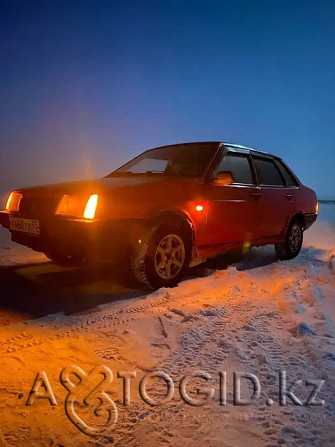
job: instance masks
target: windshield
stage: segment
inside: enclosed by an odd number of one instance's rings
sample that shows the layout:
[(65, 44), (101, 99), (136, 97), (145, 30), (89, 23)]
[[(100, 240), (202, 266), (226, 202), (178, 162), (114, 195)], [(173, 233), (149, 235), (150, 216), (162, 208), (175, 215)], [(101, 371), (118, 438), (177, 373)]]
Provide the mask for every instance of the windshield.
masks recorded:
[(151, 175), (156, 174), (160, 175), (175, 176), (198, 177), (204, 174), (206, 169), (213, 158), (219, 146), (219, 143), (190, 143), (184, 144), (169, 146), (148, 150), (110, 174), (107, 177), (123, 175)]

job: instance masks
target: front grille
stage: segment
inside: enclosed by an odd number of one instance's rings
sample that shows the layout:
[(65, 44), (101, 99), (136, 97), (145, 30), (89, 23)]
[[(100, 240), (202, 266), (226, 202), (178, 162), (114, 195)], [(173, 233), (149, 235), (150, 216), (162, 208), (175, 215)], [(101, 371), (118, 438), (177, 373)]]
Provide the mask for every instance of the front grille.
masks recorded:
[(56, 210), (59, 200), (59, 198), (51, 197), (38, 197), (34, 196), (28, 197), (23, 194), (23, 196), (20, 202), (19, 211), (22, 216), (27, 217), (35, 218), (42, 217), (46, 217), (54, 214)]

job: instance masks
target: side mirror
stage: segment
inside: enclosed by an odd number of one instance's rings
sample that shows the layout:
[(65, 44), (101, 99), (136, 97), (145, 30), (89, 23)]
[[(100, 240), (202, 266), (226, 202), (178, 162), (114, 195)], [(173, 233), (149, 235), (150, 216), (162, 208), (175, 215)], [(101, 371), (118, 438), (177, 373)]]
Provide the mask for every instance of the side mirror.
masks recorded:
[(234, 181), (233, 176), (231, 171), (221, 171), (216, 174), (216, 176), (211, 180), (212, 185), (217, 186), (223, 186), (232, 184)]

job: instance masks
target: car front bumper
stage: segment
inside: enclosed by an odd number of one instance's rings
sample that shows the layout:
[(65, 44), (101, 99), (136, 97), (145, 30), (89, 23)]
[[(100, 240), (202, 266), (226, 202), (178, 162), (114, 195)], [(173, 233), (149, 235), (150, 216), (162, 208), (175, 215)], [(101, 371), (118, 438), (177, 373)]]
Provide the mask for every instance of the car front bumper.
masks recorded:
[[(53, 216), (52, 218), (39, 220), (40, 226), (40, 235), (37, 236), (18, 231), (11, 231), (11, 237), (13, 241), (37, 251), (41, 252), (80, 257), (95, 261), (116, 261), (127, 256), (132, 245), (136, 244), (138, 240), (138, 229), (143, 223), (135, 219), (125, 219), (102, 221), (89, 221), (81, 219), (70, 219), (59, 216)], [(3, 227), (10, 229), (10, 225), (9, 218), (10, 214), (6, 211), (0, 211), (0, 222)], [(13, 217), (22, 217), (13, 214)]]

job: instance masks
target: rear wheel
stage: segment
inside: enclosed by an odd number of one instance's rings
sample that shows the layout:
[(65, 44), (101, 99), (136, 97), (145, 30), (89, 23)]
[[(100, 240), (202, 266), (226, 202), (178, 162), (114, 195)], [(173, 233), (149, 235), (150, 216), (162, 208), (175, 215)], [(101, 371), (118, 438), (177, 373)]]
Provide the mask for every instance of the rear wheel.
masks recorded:
[(132, 269), (137, 280), (153, 289), (161, 287), (173, 287), (179, 283), (188, 267), (190, 252), (190, 246), (188, 239), (181, 226), (177, 223), (172, 223), (155, 227), (150, 230), (144, 239), (140, 241), (138, 249), (133, 252), (131, 261)]
[(303, 228), (300, 222), (295, 220), (291, 222), (287, 230), (285, 238), (285, 242), (280, 244), (275, 244), (275, 250), (278, 257), (282, 260), (286, 260), (291, 259), (295, 257), (299, 254), (302, 244), (303, 240)]

